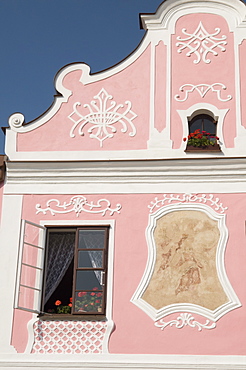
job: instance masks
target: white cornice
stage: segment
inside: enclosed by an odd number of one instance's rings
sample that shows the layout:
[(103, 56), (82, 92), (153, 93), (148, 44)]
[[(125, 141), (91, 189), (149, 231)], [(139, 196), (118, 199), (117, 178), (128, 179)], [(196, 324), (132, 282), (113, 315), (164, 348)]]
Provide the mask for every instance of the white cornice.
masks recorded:
[(171, 22), (173, 27), (176, 20), (182, 15), (201, 12), (210, 13), (221, 15), (227, 19), (231, 32), (237, 27), (245, 27), (246, 8), (244, 4), (239, 0), (169, 0), (165, 0), (160, 6), (155, 14), (141, 14), (142, 25), (145, 30), (162, 29), (167, 29), (170, 25)]
[(183, 369), (196, 370), (245, 370), (246, 356), (217, 356), (159, 355), (149, 355), (145, 354), (135, 355), (120, 354), (100, 355), (51, 355), (46, 356), (42, 355), (29, 355), (17, 354), (15, 355), (1, 355), (0, 364), (0, 369), (24, 369), (35, 370), (44, 369), (46, 370), (55, 369), (59, 370), (64, 369), (83, 369), (87, 370), (110, 369), (114, 369), (121, 370), (126, 369), (130, 370), (134, 369), (155, 370), (163, 369), (168, 370), (174, 369), (185, 370)]
[(106, 193), (132, 193), (167, 192), (230, 192), (246, 192), (246, 158), (217, 158), (213, 159), (153, 160), (114, 161), (70, 162), (7, 162), (7, 176), (5, 186), (5, 194), (19, 193), (17, 194), (28, 193), (39, 194), (52, 192), (57, 194)]

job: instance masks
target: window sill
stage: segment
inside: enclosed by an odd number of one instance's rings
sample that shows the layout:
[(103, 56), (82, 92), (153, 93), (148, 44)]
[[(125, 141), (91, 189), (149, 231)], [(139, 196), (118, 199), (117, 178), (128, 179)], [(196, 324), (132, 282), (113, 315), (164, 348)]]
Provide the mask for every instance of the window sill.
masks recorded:
[(185, 152), (216, 152), (221, 152), (221, 150), (220, 145), (216, 143), (217, 144), (211, 145), (209, 145), (205, 147), (196, 147), (189, 145), (186, 146)]
[(105, 314), (89, 315), (91, 314), (85, 315), (80, 315), (62, 314), (45, 314), (38, 316), (39, 320), (44, 321), (105, 321), (107, 320)]

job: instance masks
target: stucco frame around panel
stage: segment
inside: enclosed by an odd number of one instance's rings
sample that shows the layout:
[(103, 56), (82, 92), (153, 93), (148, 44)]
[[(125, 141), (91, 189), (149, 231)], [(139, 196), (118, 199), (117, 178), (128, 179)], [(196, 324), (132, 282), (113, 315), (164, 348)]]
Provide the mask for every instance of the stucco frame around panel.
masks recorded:
[[(187, 312), (200, 315), (205, 317), (212, 321), (216, 321), (232, 310), (241, 306), (241, 304), (234, 291), (230, 283), (226, 274), (224, 262), (224, 257), (228, 236), (228, 232), (225, 221), (226, 217), (225, 214), (220, 214), (216, 212), (210, 207), (204, 204), (192, 204), (188, 203), (184, 204), (180, 203), (164, 206), (154, 213), (149, 215), (149, 223), (146, 232), (146, 236), (149, 254), (146, 268), (141, 281), (136, 291), (131, 300), (136, 305), (140, 308), (150, 317), (155, 321), (159, 320), (168, 315), (179, 312)], [(219, 280), (228, 298), (228, 302), (220, 306), (213, 311), (203, 307), (193, 304), (183, 303), (175, 304), (171, 304), (158, 310), (153, 307), (141, 298), (142, 297), (151, 279), (153, 273), (156, 260), (156, 248), (153, 235), (157, 220), (168, 213), (183, 210), (193, 210), (203, 212), (213, 220), (217, 221), (220, 234), (220, 236), (216, 253), (216, 267)]]

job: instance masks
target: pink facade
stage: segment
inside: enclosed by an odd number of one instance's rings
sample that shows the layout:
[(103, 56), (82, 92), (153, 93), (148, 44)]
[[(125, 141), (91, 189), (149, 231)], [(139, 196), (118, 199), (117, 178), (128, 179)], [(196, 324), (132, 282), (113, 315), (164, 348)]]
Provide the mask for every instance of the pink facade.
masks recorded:
[[(60, 94), (49, 111), (32, 123), (25, 123), (23, 114), (12, 114), (6, 136), (7, 174), (1, 193), (1, 267), (8, 270), (1, 278), (0, 286), (7, 303), (1, 309), (0, 321), (5, 334), (0, 340), (0, 367), (15, 367), (17, 363), (34, 369), (55, 367), (98, 368), (134, 368), (158, 369), (179, 368), (245, 369), (246, 293), (244, 286), (246, 251), (245, 221), (246, 217), (245, 174), (246, 143), (245, 112), (245, 70), (244, 63), (246, 30), (243, 21), (246, 14), (245, 4), (238, 0), (168, 0), (162, 3), (155, 14), (142, 15), (142, 25), (147, 33), (138, 49), (120, 64), (104, 72), (91, 75), (86, 64), (73, 64), (61, 70), (56, 77), (56, 89)], [(66, 238), (75, 237), (75, 251), (70, 263), (65, 255), (70, 253), (69, 246), (65, 251), (65, 241), (58, 242), (61, 233)], [(49, 276), (53, 274), (56, 286), (48, 292)], [(58, 244), (62, 246), (53, 258), (49, 257)], [(59, 301), (68, 289), (66, 304)], [(72, 284), (68, 284), (70, 267), (73, 274)], [(55, 271), (64, 268), (63, 276)], [(53, 270), (49, 265), (56, 260)]]

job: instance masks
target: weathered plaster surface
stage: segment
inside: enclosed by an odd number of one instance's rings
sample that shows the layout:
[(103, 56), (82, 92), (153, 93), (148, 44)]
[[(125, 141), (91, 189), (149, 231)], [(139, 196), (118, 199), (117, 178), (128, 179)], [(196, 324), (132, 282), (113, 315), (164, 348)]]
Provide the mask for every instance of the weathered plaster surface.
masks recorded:
[(227, 302), (227, 298), (218, 278), (216, 268), (216, 252), (220, 234), (218, 229), (217, 222), (211, 219), (204, 212), (184, 210), (186, 211), (177, 211), (167, 214), (158, 220), (154, 235), (157, 252), (156, 262), (154, 272), (151, 280), (142, 298), (156, 309), (159, 309), (170, 304), (179, 303), (190, 303), (199, 305), (212, 310)]

